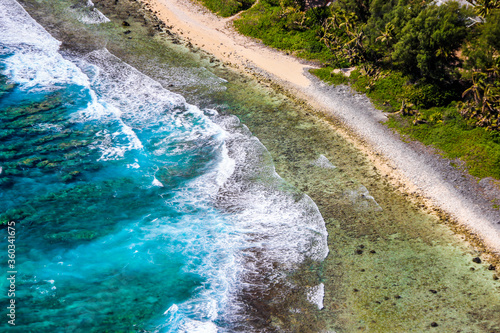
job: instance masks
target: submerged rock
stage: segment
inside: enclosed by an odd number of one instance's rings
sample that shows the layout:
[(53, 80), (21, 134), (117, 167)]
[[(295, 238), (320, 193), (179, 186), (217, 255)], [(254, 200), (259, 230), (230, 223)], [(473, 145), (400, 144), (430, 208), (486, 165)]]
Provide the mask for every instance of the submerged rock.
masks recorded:
[(328, 160), (328, 158), (323, 155), (320, 155), (319, 158), (312, 162), (311, 165), (322, 168), (329, 169), (333, 169), (337, 168)]
[(356, 209), (360, 210), (375, 211), (382, 211), (382, 207), (375, 201), (374, 197), (369, 194), (369, 192), (365, 186), (361, 185), (355, 190), (351, 190), (346, 192), (345, 194), (348, 200), (354, 205)]

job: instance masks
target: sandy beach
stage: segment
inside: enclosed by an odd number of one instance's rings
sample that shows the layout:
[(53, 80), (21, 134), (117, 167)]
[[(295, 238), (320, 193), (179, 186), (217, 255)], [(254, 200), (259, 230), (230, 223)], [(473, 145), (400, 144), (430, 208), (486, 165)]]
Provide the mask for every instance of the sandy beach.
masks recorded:
[(453, 167), (449, 160), (443, 159), (431, 149), (415, 142), (407, 143), (381, 123), (387, 118), (382, 112), (376, 109), (365, 96), (354, 93), (346, 86), (332, 87), (319, 81), (307, 71), (312, 65), (281, 52), (269, 48), (257, 41), (239, 34), (233, 28), (231, 18), (225, 19), (216, 16), (200, 5), (187, 0), (140, 0), (175, 33), (195, 46), (211, 54), (230, 66), (251, 74), (266, 78), (286, 90), (290, 96), (305, 101), (312, 107), (331, 119), (335, 129), (361, 149), (377, 168), (394, 186), (414, 199), (424, 203), (429, 211), (434, 211), (458, 223), (457, 232), (469, 235), (469, 240), (484, 244), (491, 253), (500, 255), (500, 212), (493, 207), (493, 200), (500, 200), (500, 188), (498, 182), (491, 179), (478, 180)]

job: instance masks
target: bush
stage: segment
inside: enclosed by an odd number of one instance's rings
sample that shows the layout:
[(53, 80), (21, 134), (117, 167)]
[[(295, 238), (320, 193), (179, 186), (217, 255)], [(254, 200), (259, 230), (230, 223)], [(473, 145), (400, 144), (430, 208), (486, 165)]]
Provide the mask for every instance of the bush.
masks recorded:
[(229, 17), (243, 10), (245, 10), (251, 7), (256, 0), (243, 0), (239, 1), (235, 0), (201, 0), (204, 6), (205, 6), (212, 11), (223, 17)]

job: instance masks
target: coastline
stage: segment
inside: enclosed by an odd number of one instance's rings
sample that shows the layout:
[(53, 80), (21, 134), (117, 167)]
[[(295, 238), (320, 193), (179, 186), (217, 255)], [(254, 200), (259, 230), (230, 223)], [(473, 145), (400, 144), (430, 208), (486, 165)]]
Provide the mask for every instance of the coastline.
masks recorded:
[[(40, 11), (26, 6), (59, 40), (68, 42), (61, 53), (74, 51), (86, 55), (92, 50), (108, 52), (159, 83), (167, 90), (182, 95), (187, 103), (205, 111), (213, 121), (222, 125), (228, 116), (263, 145), (265, 160), (286, 183), (284, 190), (293, 192), (293, 201), (310, 196), (328, 231), (328, 256), (321, 262), (306, 261), (288, 274), (281, 275), (289, 261), (280, 256), (269, 266), (262, 256), (268, 251), (259, 251), (262, 247), (273, 252), (277, 241), (254, 238), (249, 251), (239, 251), (252, 267), (247, 274), (238, 275), (232, 284), (231, 302), (214, 303), (221, 310), (216, 320), (204, 316), (200, 323), (202, 332), (218, 326), (224, 332), (241, 325), (239, 331), (341, 332), (366, 331), (426, 331), (438, 323), (440, 331), (500, 331), (500, 300), (499, 261), (492, 261), (479, 243), (472, 246), (463, 240), (465, 234), (440, 213), (429, 214), (416, 187), (394, 186), (398, 181), (399, 170), (366, 142), (343, 122), (323, 109), (319, 100), (305, 94), (307, 87), (297, 87), (265, 72), (247, 61), (248, 67), (221, 61), (197, 47), (160, 21), (137, 0), (95, 0), (96, 6), (111, 22), (97, 26), (76, 24), (60, 29), (59, 16), (47, 20), (53, 13), (67, 12), (67, 0), (60, 3), (52, 0), (55, 8), (42, 7)], [(82, 322), (96, 326), (100, 321), (110, 330), (131, 327), (130, 319), (137, 329), (154, 330), (152, 325), (169, 325), (164, 311), (179, 303), (153, 290), (141, 293), (147, 296), (143, 305), (134, 296), (126, 299), (134, 303), (121, 302), (117, 312), (96, 311), (96, 320)], [(315, 89), (357, 110), (373, 111), (373, 118), (381, 115), (362, 95), (353, 96), (347, 87), (327, 87), (311, 76)], [(312, 211), (304, 210), (304, 214), (296, 220), (287, 222), (282, 230), (272, 228), (280, 239), (290, 231), (300, 241), (306, 238), (298, 224), (307, 221)], [(239, 212), (237, 198), (224, 190), (212, 202), (217, 211)], [(266, 211), (261, 216), (273, 226), (288, 215), (292, 206), (278, 198), (270, 207), (283, 207), (278, 218)], [(148, 102), (158, 90), (134, 89), (128, 96)], [(112, 290), (112, 300), (120, 299), (113, 280), (93, 285)], [(253, 216), (247, 235), (258, 233), (258, 216)], [(149, 274), (157, 281), (170, 271), (152, 262), (161, 272)], [(225, 239), (214, 233), (202, 241), (219, 244)], [(242, 144), (238, 142), (228, 150), (229, 156), (237, 157)], [(155, 283), (155, 288), (173, 293), (179, 288)], [(143, 285), (142, 279), (134, 288), (119, 288), (132, 294)], [(146, 312), (156, 295), (158, 310)], [(161, 203), (148, 211), (162, 216)], [(282, 248), (288, 253), (295, 243), (287, 241)], [(245, 195), (245, 205), (261, 202)], [(227, 207), (222, 204), (227, 192), (232, 199)], [(145, 222), (157, 234), (158, 224)], [(211, 265), (209, 269), (222, 270), (227, 266)], [(86, 203), (86, 198), (76, 195), (77, 203)], [(40, 210), (44, 219), (58, 220)], [(169, 248), (163, 240), (158, 248)], [(196, 306), (192, 316), (202, 313)], [(40, 4), (32, 0), (23, 0), (28, 4)], [(170, 181), (168, 177), (159, 179), (165, 184)], [(139, 272), (144, 272), (145, 264), (140, 264)], [(145, 82), (134, 78), (133, 83)], [(117, 247), (104, 245), (107, 250)], [(120, 207), (118, 203), (108, 207)]]
[(258, 42), (240, 34), (231, 28), (231, 18), (221, 19), (200, 5), (184, 0), (179, 1), (165, 0), (140, 0), (161, 20), (183, 39), (213, 55), (225, 63), (242, 71), (269, 74), (275, 78), (299, 88), (307, 88), (311, 83), (310, 79), (305, 75), (305, 70), (314, 66), (304, 64), (293, 57), (267, 47)]
[[(429, 148), (415, 142), (404, 142), (402, 138), (382, 124), (387, 117), (372, 105), (366, 96), (353, 93), (350, 89), (344, 86), (332, 87), (322, 82), (306, 70), (312, 67), (303, 61), (270, 48), (250, 38), (237, 33), (231, 25), (231, 18), (221, 19), (202, 6), (189, 0), (141, 0), (146, 7), (183, 39), (221, 60), (227, 65), (245, 73), (256, 76), (284, 91), (287, 95), (311, 106), (332, 121), (336, 130), (361, 150), (387, 179), (399, 190), (425, 205), (428, 210), (457, 225), (452, 229), (461, 234), (465, 234), (470, 242), (496, 257), (500, 257), (500, 213), (492, 207), (491, 197), (500, 196), (500, 190), (492, 181), (481, 182), (452, 166), (449, 160), (443, 158)], [(364, 106), (360, 113), (359, 105)], [(488, 189), (491, 195), (485, 195)]]

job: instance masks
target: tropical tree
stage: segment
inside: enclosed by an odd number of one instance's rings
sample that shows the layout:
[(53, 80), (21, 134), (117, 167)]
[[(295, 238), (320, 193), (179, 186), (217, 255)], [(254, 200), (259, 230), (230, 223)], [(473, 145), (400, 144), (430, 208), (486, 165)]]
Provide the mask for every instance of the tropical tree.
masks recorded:
[(389, 47), (393, 40), (395, 36), (395, 30), (394, 32), (395, 26), (391, 23), (393, 22), (389, 22), (385, 25), (385, 29), (384, 31), (380, 31), (380, 36), (377, 37), (376, 40), (381, 42), (385, 44)]
[(467, 100), (460, 104), (460, 112), (467, 118), (474, 120), (476, 125), (485, 127), (491, 130), (500, 130), (500, 67), (490, 69), (489, 73), (483, 72), (475, 72), (472, 76), (472, 86), (464, 91), (463, 96)]
[(477, 0), (473, 1), (474, 10), (477, 15), (484, 18), (488, 16), (492, 11), (496, 9), (500, 9), (500, 0)]
[(430, 5), (420, 12), (418, 16), (408, 22), (402, 31), (399, 40), (394, 47), (394, 52), (392, 58), (404, 71), (416, 78), (423, 78), (428, 80), (439, 81), (445, 79), (449, 76), (450, 68), (455, 66), (459, 62), (455, 52), (461, 47), (463, 41), (467, 34), (466, 25), (466, 20), (467, 14), (465, 8), (461, 7), (455, 2), (449, 2), (440, 6), (434, 5)]
[(485, 127), (489, 129), (500, 129), (499, 115), (500, 113), (500, 9), (492, 9), (486, 13), (483, 21), (472, 28), (472, 38), (464, 50), (464, 54), (467, 58), (465, 65), (466, 72), (464, 74), (465, 79), (470, 78), (471, 86), (463, 92), (464, 101), (461, 105), (460, 111), (466, 117), (473, 120), (477, 125)]
[(325, 20), (322, 29), (322, 36), (320, 40), (339, 58), (343, 58), (351, 64), (355, 64), (365, 59), (365, 48), (363, 42), (366, 38), (363, 30), (365, 25), (359, 23), (357, 16), (353, 13), (337, 7), (338, 8), (333, 9), (330, 17)]

